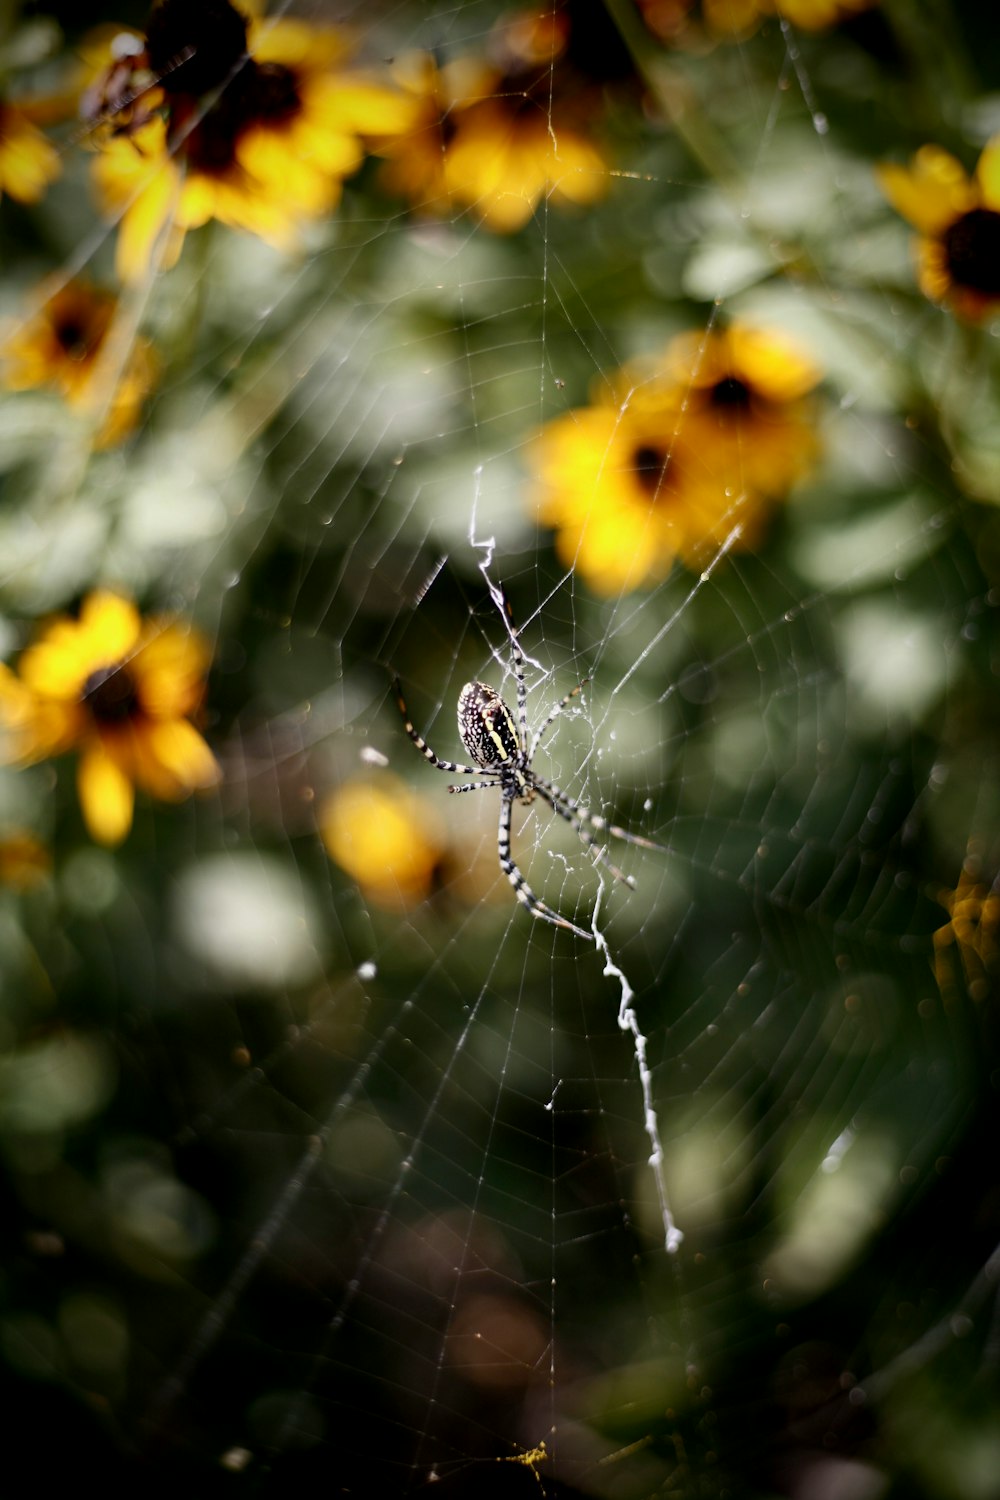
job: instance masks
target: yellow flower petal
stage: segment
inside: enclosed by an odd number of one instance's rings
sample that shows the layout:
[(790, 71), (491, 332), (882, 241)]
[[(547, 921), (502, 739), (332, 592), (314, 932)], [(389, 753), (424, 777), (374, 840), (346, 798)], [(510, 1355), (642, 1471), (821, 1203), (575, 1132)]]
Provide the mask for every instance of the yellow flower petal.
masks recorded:
[(185, 719), (157, 721), (144, 727), (143, 737), (150, 753), (160, 767), (175, 782), (178, 796), (182, 796), (191, 790), (204, 789), (216, 784), (220, 777), (220, 768), (207, 744), (191, 723)]
[(140, 615), (133, 602), (109, 590), (96, 590), (86, 597), (80, 609), (79, 625), (97, 655), (107, 662), (122, 661), (132, 650), (138, 641), (141, 625)]
[(179, 185), (175, 169), (169, 164), (155, 174), (130, 204), (121, 221), (116, 252), (116, 269), (123, 282), (140, 281), (152, 264), (164, 270), (176, 263), (183, 240), (175, 219), (179, 193)]
[(995, 211), (1000, 211), (1000, 134), (989, 140), (981, 153), (975, 174), (980, 190), (983, 205)]
[(554, 194), (564, 200), (582, 205), (589, 205), (603, 196), (607, 189), (608, 179), (607, 166), (603, 157), (596, 147), (575, 131), (560, 129), (555, 132), (556, 138), (549, 160), (549, 175)]
[(975, 187), (956, 158), (936, 145), (924, 145), (914, 156), (909, 168), (887, 163), (876, 168), (876, 174), (883, 191), (897, 212), (925, 234), (934, 235), (941, 233), (951, 222), (976, 205), (978, 195)]
[(59, 174), (61, 163), (57, 152), (40, 131), (14, 106), (0, 103), (0, 189), (21, 202), (32, 203), (41, 198), (47, 185)]
[(189, 627), (154, 618), (147, 621), (143, 631), (142, 644), (130, 664), (144, 713), (151, 718), (179, 718), (196, 710), (203, 696), (204, 680), (210, 661), (209, 647), (200, 633)]
[(276, 63), (295, 68), (328, 69), (343, 61), (349, 54), (351, 49), (350, 38), (344, 30), (328, 26), (315, 26), (303, 21), (285, 18), (251, 22), (248, 38), (248, 51), (258, 63)]
[(728, 347), (734, 371), (763, 396), (774, 402), (794, 402), (816, 386), (822, 377), (822, 370), (803, 347), (780, 331), (735, 324), (728, 330)]
[(148, 271), (155, 252), (157, 268), (164, 269), (176, 262), (183, 239), (177, 228), (177, 204), (180, 187), (179, 168), (167, 148), (165, 122), (158, 116), (129, 137), (114, 137), (103, 143), (92, 164), (93, 181), (104, 212), (109, 218), (121, 218), (115, 266), (124, 281), (140, 280)]
[(134, 804), (134, 790), (130, 780), (98, 739), (92, 743), (81, 756), (77, 775), (78, 793), (84, 818), (91, 835), (100, 843), (111, 846), (121, 843), (131, 828)]
[(77, 705), (58, 703), (38, 696), (4, 664), (0, 664), (0, 762), (7, 764), (28, 764), (61, 752), (72, 744), (78, 734), (79, 716)]
[(311, 79), (302, 90), (306, 115), (319, 120), (327, 130), (366, 137), (376, 140), (412, 129), (418, 116), (413, 98), (362, 75), (349, 73)]

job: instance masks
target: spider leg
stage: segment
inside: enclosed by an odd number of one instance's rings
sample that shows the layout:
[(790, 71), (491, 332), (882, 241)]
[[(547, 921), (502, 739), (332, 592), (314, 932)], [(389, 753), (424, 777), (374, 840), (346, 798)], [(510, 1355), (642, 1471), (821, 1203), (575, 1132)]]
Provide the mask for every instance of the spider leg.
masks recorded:
[(585, 822), (578, 816), (560, 803), (549, 791), (538, 785), (537, 780), (534, 787), (538, 793), (558, 815), (568, 822), (586, 847), (591, 851), (596, 862), (601, 864), (617, 879), (634, 889), (636, 881), (613, 863), (606, 851), (590, 832)]
[(480, 780), (482, 781), (460, 784), (453, 784), (449, 786), (448, 791), (452, 793), (460, 793), (482, 789), (495, 789), (499, 784), (498, 780)]
[(541, 743), (543, 736), (554, 721), (589, 682), (590, 678), (585, 678), (566, 694), (552, 710), (535, 733), (532, 740), (528, 760), (532, 762)]
[(484, 767), (472, 767), (441, 759), (435, 753), (414, 727), (409, 718), (408, 712), (398, 679), (394, 678), (392, 684), (394, 694), (404, 722), (405, 731), (411, 740), (433, 767), (449, 773), (482, 776)]
[(633, 833), (617, 825), (611, 825), (601, 816), (592, 812), (546, 779), (532, 772), (532, 782), (539, 794), (563, 816), (568, 812), (590, 827), (639, 847), (662, 850), (662, 846), (642, 836)]
[(523, 904), (533, 917), (545, 920), (556, 926), (569, 930), (579, 936), (592, 941), (593, 934), (575, 925), (552, 910), (534, 894), (512, 858), (510, 850), (511, 824), (513, 801), (512, 796), (502, 795), (501, 800), (498, 831), (498, 851), (500, 866), (510, 883), (519, 902)]
[(509, 624), (509, 630), (516, 683), (521, 747), (526, 747), (528, 742), (527, 723), (527, 692), (524, 667), (524, 658), (520, 647), (518, 630), (514, 623), (512, 610), (508, 599), (504, 595), (504, 604)]

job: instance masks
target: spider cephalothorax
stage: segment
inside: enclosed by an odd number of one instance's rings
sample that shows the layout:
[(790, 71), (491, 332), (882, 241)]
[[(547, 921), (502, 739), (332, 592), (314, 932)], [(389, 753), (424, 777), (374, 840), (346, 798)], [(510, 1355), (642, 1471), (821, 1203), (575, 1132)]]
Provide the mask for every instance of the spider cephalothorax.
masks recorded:
[(399, 682), (394, 680), (394, 690), (408, 736), (434, 768), (453, 774), (478, 776), (478, 781), (448, 787), (452, 793), (498, 788), (501, 795), (498, 835), (499, 862), (519, 901), (535, 916), (592, 941), (595, 935), (554, 912), (533, 893), (510, 853), (511, 815), (515, 799), (529, 805), (538, 796), (572, 827), (596, 859), (617, 879), (633, 886), (633, 881), (615, 866), (591, 834), (590, 828), (645, 847), (655, 847), (649, 841), (606, 822), (533, 770), (533, 760), (545, 733), (567, 705), (580, 693), (587, 680), (577, 685), (558, 702), (529, 740), (527, 721), (524, 660), (514, 626), (509, 627), (518, 705), (517, 720), (503, 697), (492, 686), (474, 681), (463, 686), (458, 703), (458, 728), (462, 744), (474, 764), (468, 766), (440, 759), (416, 730), (410, 720)]

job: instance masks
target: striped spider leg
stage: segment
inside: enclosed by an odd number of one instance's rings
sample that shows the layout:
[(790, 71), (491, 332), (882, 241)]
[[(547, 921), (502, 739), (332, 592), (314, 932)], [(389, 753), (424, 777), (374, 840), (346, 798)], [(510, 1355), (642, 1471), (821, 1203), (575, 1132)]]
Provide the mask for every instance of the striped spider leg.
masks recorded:
[(465, 765), (439, 758), (411, 723), (398, 679), (394, 679), (393, 688), (407, 735), (433, 767), (451, 774), (475, 776), (477, 781), (449, 786), (449, 792), (458, 793), (496, 788), (500, 791), (498, 854), (500, 866), (518, 899), (532, 915), (591, 941), (594, 935), (553, 911), (532, 891), (511, 854), (511, 819), (515, 799), (528, 806), (537, 796), (570, 825), (595, 859), (615, 878), (633, 887), (634, 883), (611, 860), (591, 830), (646, 847), (656, 847), (651, 842), (608, 823), (533, 770), (533, 760), (543, 738), (554, 721), (581, 691), (588, 679), (578, 684), (555, 705), (532, 737), (528, 734), (525, 665), (516, 630), (511, 624), (510, 637), (517, 696), (517, 722), (506, 702), (496, 690), (480, 681), (465, 684), (458, 700), (457, 722), (461, 741), (473, 764)]

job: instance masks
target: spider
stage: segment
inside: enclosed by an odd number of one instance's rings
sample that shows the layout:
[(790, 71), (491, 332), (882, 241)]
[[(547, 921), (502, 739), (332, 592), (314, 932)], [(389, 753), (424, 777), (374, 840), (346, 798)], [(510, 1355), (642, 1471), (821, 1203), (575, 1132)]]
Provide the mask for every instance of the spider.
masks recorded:
[(634, 888), (634, 881), (612, 862), (589, 830), (595, 830), (644, 847), (657, 847), (651, 842), (606, 822), (535, 771), (533, 761), (547, 730), (590, 680), (585, 678), (556, 704), (533, 735), (529, 737), (524, 660), (515, 628), (511, 624), (510, 637), (517, 691), (517, 721), (500, 693), (483, 682), (469, 682), (461, 689), (456, 717), (461, 741), (474, 765), (463, 765), (439, 758), (411, 723), (398, 679), (393, 678), (393, 688), (407, 735), (432, 766), (450, 774), (478, 776), (478, 781), (448, 787), (450, 793), (499, 788), (498, 854), (500, 866), (519, 900), (532, 915), (593, 942), (594, 934), (565, 919), (534, 894), (511, 855), (511, 819), (515, 798), (527, 806), (538, 796), (572, 827), (596, 860), (615, 878)]

